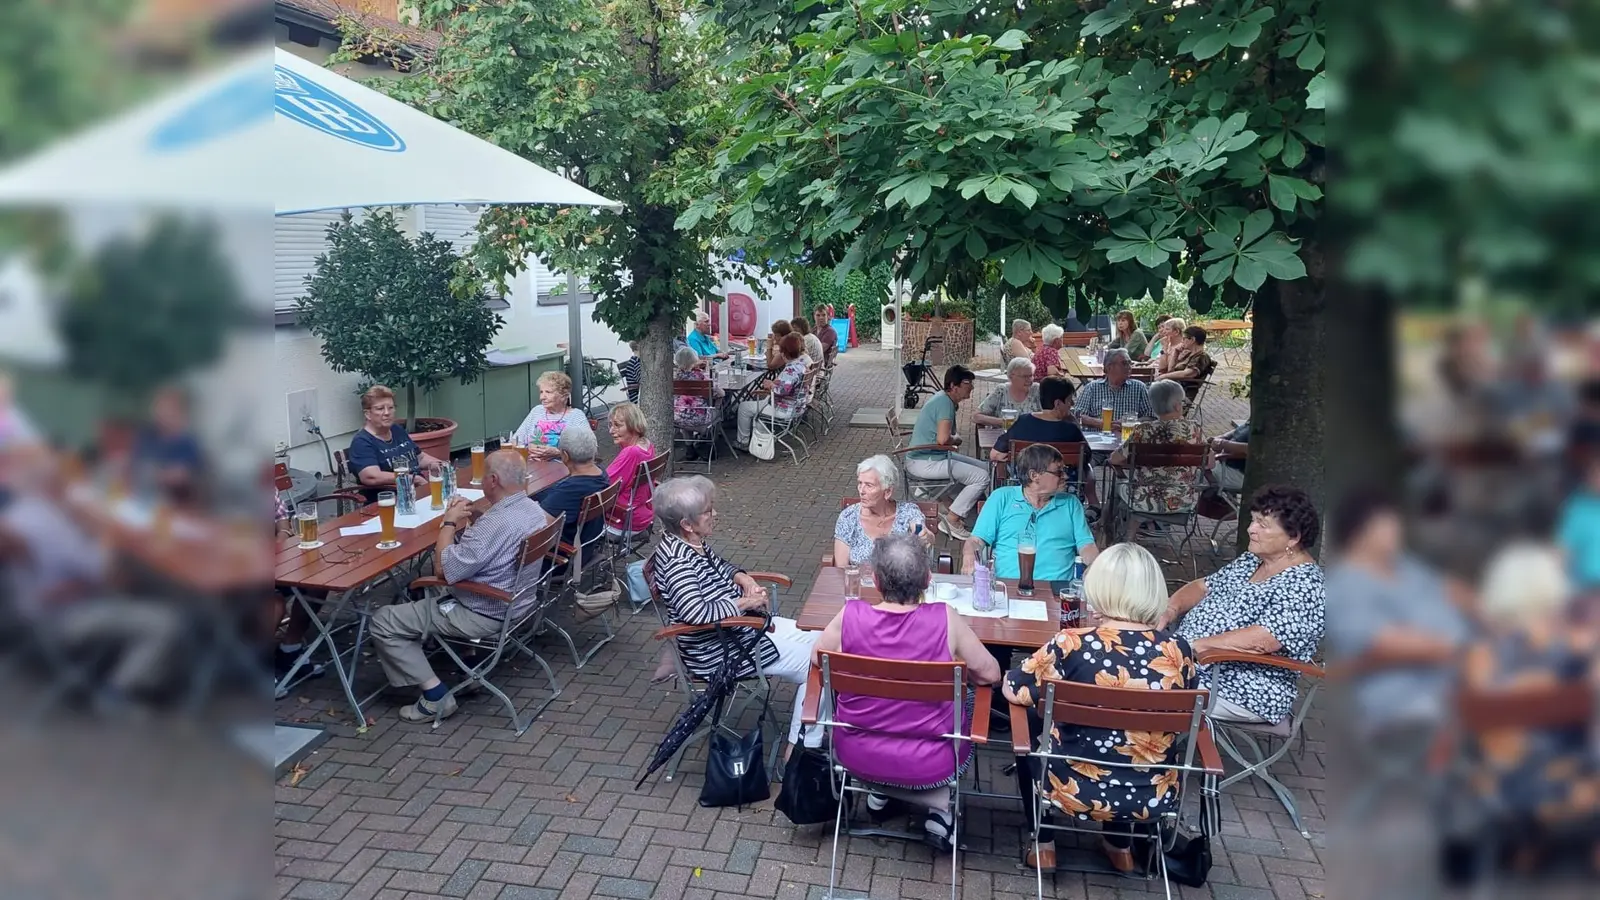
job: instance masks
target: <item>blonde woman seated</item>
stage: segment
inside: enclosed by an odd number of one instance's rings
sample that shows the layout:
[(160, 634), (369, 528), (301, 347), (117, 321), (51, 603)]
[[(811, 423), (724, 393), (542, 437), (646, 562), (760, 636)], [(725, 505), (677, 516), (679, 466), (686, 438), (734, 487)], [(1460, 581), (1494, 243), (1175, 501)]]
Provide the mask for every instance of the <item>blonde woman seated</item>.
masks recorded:
[(996, 387), (980, 404), (974, 415), (974, 420), (978, 425), (1003, 426), (1002, 409), (1014, 409), (1018, 415), (1039, 412), (1041, 408), (1038, 392), (1038, 381), (1034, 377), (1034, 365), (1026, 355), (1012, 358), (1006, 365), (1006, 384)]
[[(1159, 565), (1149, 551), (1132, 543), (1113, 544), (1096, 558), (1086, 572), (1083, 588), (1093, 626), (1065, 629), (1006, 677), (1002, 692), (1011, 704), (1032, 708), (1045, 697), (1041, 680), (1051, 678), (1091, 685), (1152, 690), (1193, 690), (1200, 687), (1195, 653), (1187, 641), (1157, 626), (1168, 605), (1168, 591)], [(1176, 764), (1180, 748), (1176, 735), (1063, 725), (1055, 728), (1053, 753), (1074, 759), (1052, 759), (1036, 788), (1038, 774), (1025, 765), (1018, 765), (1018, 783), (1025, 799), (1036, 789), (1048, 795), (1051, 810), (1043, 819), (1047, 825), (1056, 814), (1065, 814), (1081, 823), (1100, 822), (1103, 833), (1102, 848), (1117, 871), (1134, 871), (1133, 836), (1143, 823), (1152, 822), (1177, 799), (1178, 773), (1168, 770), (1153, 774), (1150, 766)], [(1054, 840), (1040, 840), (1038, 864), (1046, 873), (1056, 867)], [(1023, 856), (1027, 867), (1036, 865), (1031, 847)]]
[(875, 455), (857, 465), (857, 487), (859, 502), (842, 510), (836, 522), (833, 559), (835, 565), (862, 564), (870, 561), (875, 541), (892, 534), (916, 534), (926, 547), (931, 545), (933, 536), (918, 505), (913, 502), (896, 502), (893, 495), (899, 483), (899, 471), (887, 455)]
[[(972, 744), (963, 740), (958, 757), (947, 735), (954, 715), (953, 702), (917, 702), (841, 694), (835, 700), (834, 720), (853, 726), (832, 731), (836, 758), (851, 774), (875, 788), (868, 798), (869, 809), (882, 812), (890, 795), (928, 810), (924, 825), (928, 842), (942, 851), (949, 851), (953, 824), (948, 786), (965, 771), (971, 760)], [(816, 651), (834, 651), (881, 659), (929, 662), (960, 662), (967, 667), (967, 680), (974, 685), (992, 685), (1000, 679), (1000, 666), (953, 606), (920, 602), (932, 579), (923, 543), (911, 535), (895, 534), (876, 540), (871, 558), (882, 599), (874, 605), (859, 599), (848, 601), (816, 640)], [(963, 721), (970, 727), (972, 695), (969, 690)]]
[(532, 459), (560, 459), (560, 453), (558, 448), (560, 436), (569, 426), (589, 427), (587, 415), (571, 407), (572, 381), (566, 373), (553, 371), (544, 373), (536, 380), (540, 403), (533, 408), (514, 433), (515, 439), (528, 445), (528, 456)]

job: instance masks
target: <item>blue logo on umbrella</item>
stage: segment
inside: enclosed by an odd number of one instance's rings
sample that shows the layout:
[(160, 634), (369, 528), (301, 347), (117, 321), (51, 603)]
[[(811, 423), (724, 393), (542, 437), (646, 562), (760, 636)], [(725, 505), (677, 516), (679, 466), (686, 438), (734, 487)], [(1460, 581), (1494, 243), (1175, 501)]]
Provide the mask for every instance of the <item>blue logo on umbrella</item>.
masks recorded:
[(298, 77), (281, 66), (275, 68), (276, 95), (275, 110), (294, 120), (335, 137), (381, 151), (402, 152), (406, 149), (405, 141), (389, 127), (350, 101), (316, 83)]
[(156, 129), (150, 136), (150, 147), (157, 151), (174, 151), (221, 137), (269, 114), (258, 74), (250, 74), (226, 84), (196, 101)]

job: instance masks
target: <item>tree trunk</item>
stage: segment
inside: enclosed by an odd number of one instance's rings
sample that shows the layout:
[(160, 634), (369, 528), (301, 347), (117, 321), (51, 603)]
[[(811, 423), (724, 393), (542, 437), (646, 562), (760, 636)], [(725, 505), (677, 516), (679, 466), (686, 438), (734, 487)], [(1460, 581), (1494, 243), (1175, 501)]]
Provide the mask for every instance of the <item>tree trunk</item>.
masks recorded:
[(1397, 497), (1405, 467), (1396, 413), (1399, 394), (1396, 348), (1395, 305), (1393, 296), (1380, 289), (1353, 289), (1339, 294), (1337, 315), (1326, 318), (1327, 353), (1323, 381), (1327, 437), (1326, 455), (1327, 493), (1330, 507), (1357, 485), (1385, 489)]
[(1313, 276), (1292, 282), (1269, 280), (1256, 295), (1253, 319), (1251, 397), (1251, 431), (1244, 489), (1245, 508), (1239, 517), (1237, 539), (1241, 553), (1247, 544), (1248, 499), (1261, 485), (1283, 484), (1307, 491), (1321, 512), (1325, 512), (1325, 487), (1323, 362), (1326, 357), (1324, 325), (1324, 286), (1319, 266), (1311, 267)]
[(407, 403), (406, 416), (403, 427), (408, 434), (412, 432), (417, 414), (416, 409), (416, 387), (413, 383), (406, 386), (406, 399)]
[[(649, 437), (657, 453), (671, 450), (674, 431), (672, 398), (673, 354), (672, 346), (673, 338), (681, 332), (682, 324), (669, 313), (659, 312), (648, 321), (646, 333), (640, 343), (639, 352), (641, 364), (639, 403), (647, 421)], [(668, 472), (673, 469), (669, 461)]]

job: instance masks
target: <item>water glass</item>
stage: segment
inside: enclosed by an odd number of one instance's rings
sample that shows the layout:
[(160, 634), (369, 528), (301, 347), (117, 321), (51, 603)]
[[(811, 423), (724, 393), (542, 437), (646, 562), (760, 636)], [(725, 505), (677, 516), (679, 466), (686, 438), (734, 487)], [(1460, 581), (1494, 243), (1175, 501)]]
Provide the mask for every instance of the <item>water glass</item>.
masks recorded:
[(998, 579), (992, 582), (990, 597), (990, 610), (1000, 612), (1004, 618), (1009, 616), (1009, 603), (1006, 585)]
[(859, 567), (854, 565), (847, 565), (844, 570), (845, 580), (845, 599), (860, 599), (861, 593), (861, 571)]
[(860, 573), (860, 582), (862, 587), (871, 587), (875, 586), (875, 582), (873, 568), (867, 564), (859, 565)]

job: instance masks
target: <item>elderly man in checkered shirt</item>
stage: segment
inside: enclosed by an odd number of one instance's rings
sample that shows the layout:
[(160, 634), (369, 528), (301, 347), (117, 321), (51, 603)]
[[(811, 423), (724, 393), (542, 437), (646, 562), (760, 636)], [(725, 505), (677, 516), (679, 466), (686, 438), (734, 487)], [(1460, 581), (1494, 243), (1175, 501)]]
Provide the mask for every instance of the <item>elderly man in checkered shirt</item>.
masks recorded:
[(1101, 415), (1103, 407), (1110, 406), (1114, 412), (1114, 423), (1130, 418), (1154, 419), (1156, 415), (1146, 383), (1131, 379), (1132, 363), (1126, 349), (1107, 350), (1103, 364), (1104, 378), (1090, 383), (1080, 390), (1074, 412), (1083, 426), (1100, 429), (1102, 422)]
[(398, 687), (418, 686), (423, 696), (400, 710), (400, 717), (411, 722), (432, 721), (439, 710), (441, 718), (457, 711), (456, 698), (435, 674), (424, 653), (423, 640), (430, 634), (466, 639), (492, 638), (500, 632), (504, 616), (522, 617), (536, 600), (535, 592), (527, 590), (539, 577), (540, 565), (519, 566), (519, 554), (525, 540), (550, 520), (542, 508), (526, 494), (527, 468), (519, 452), (500, 450), (487, 457), (483, 492), (490, 505), (474, 522), (468, 501), (457, 496), (445, 511), (435, 549), (435, 572), (451, 584), (472, 580), (506, 592), (516, 599), (509, 609), (501, 600), (458, 591), (443, 602), (427, 599), (380, 608), (372, 618), (371, 633), (380, 662), (391, 685)]

